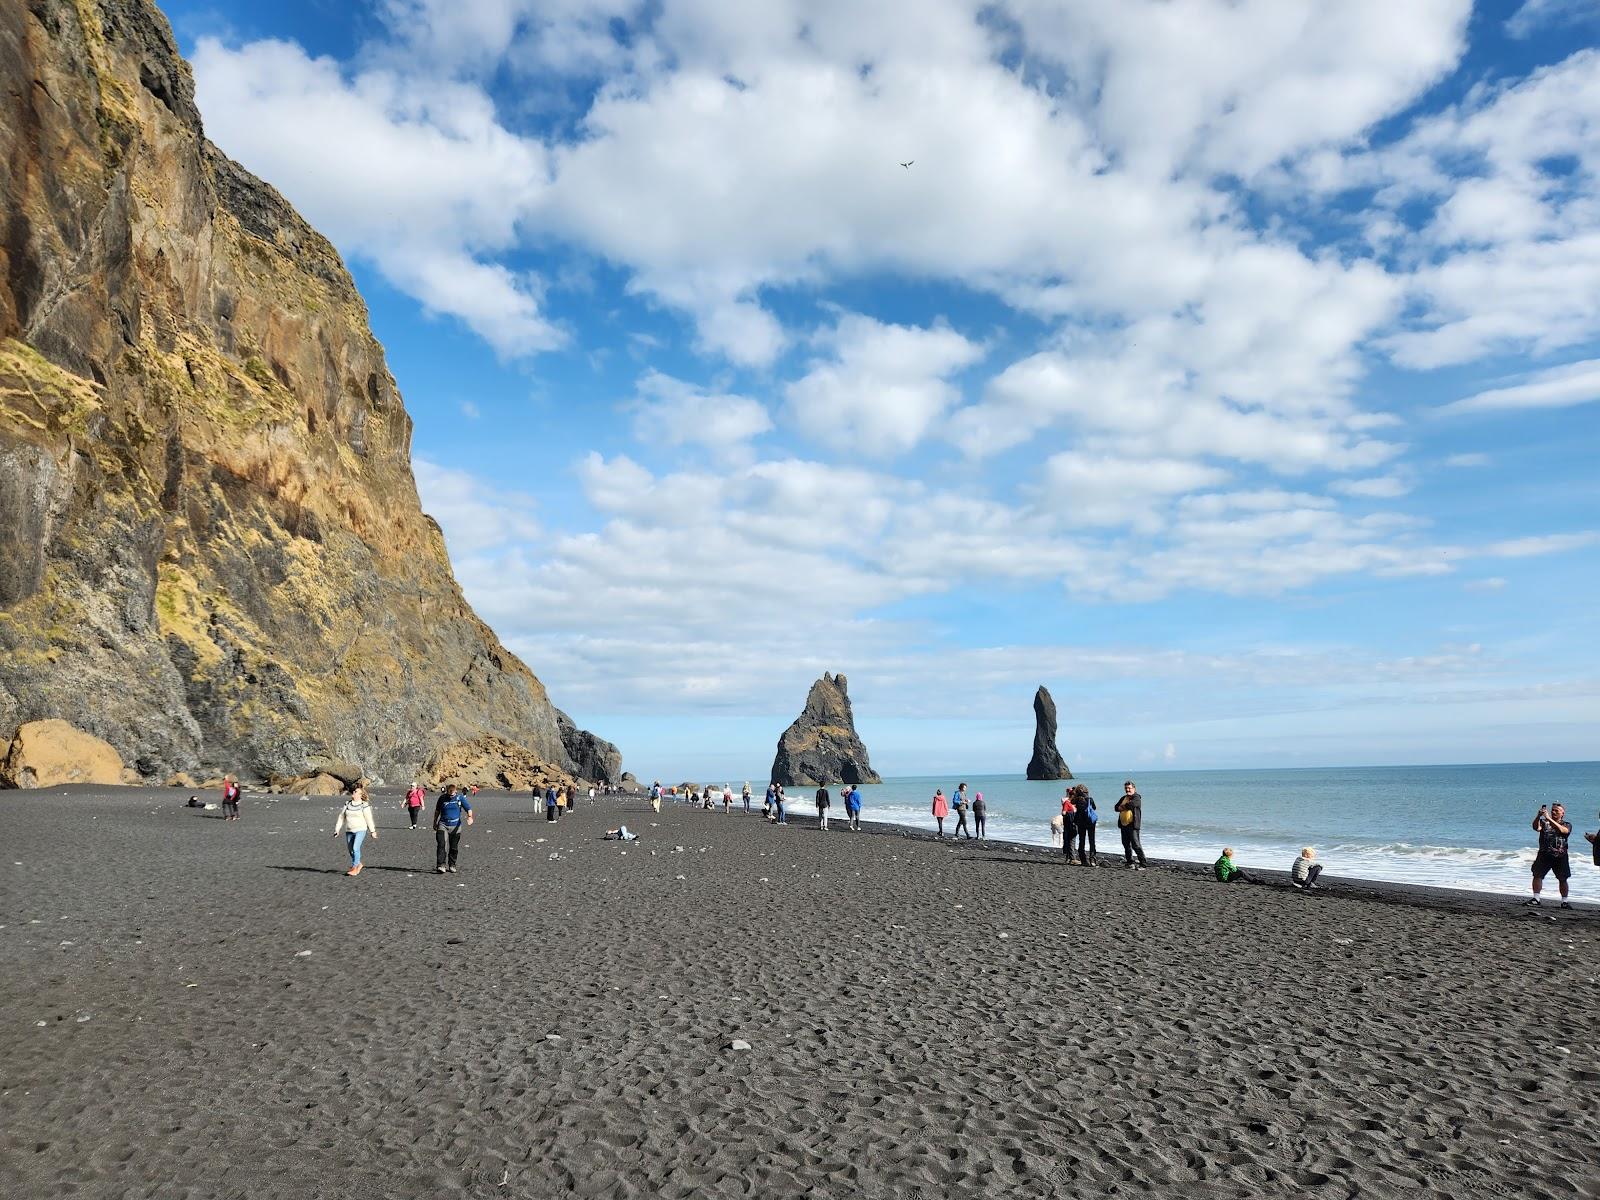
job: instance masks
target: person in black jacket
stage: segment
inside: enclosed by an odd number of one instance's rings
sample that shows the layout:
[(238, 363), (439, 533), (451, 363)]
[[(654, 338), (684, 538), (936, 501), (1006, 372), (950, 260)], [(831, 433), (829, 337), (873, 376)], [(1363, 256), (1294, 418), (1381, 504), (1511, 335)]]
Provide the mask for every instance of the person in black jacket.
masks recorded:
[(1125, 858), (1125, 867), (1144, 870), (1147, 866), (1141, 840), (1142, 820), (1142, 796), (1138, 793), (1134, 781), (1128, 779), (1124, 786), (1124, 794), (1116, 803), (1114, 811), (1118, 814), (1118, 821)]

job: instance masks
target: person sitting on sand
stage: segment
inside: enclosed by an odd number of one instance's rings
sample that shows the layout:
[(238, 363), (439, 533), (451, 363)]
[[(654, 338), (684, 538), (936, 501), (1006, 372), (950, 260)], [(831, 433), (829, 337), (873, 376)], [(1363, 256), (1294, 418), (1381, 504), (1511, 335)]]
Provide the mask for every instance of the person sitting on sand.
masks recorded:
[(971, 835), (967, 820), (967, 815), (970, 807), (966, 782), (961, 782), (953, 796), (953, 808), (957, 816), (957, 826), (952, 836), (964, 836), (970, 839)]
[(1310, 847), (1304, 847), (1291, 867), (1291, 884), (1297, 888), (1317, 889), (1320, 885), (1316, 882), (1322, 871), (1322, 865), (1314, 862), (1315, 850)]
[(1230, 847), (1225, 847), (1221, 855), (1214, 865), (1214, 872), (1218, 881), (1226, 883), (1235, 882), (1241, 882), (1248, 883), (1255, 882), (1236, 866), (1233, 859), (1234, 850)]
[(1078, 814), (1076, 789), (1070, 787), (1065, 790), (1061, 800), (1062, 846), (1067, 866), (1073, 863), (1073, 851), (1077, 828)]
[(1078, 784), (1073, 788), (1076, 811), (1076, 823), (1078, 847), (1078, 857), (1082, 866), (1099, 866), (1095, 839), (1098, 816), (1096, 805), (1086, 785)]
[(941, 839), (945, 838), (944, 827), (944, 822), (949, 813), (949, 803), (941, 788), (936, 788), (932, 803), (932, 812), (937, 824), (937, 836)]
[(378, 837), (373, 808), (367, 796), (366, 789), (358, 783), (351, 787), (349, 795), (336, 820), (334, 834), (344, 836), (351, 865), (345, 874), (350, 877), (358, 875), (363, 869), (361, 854), (364, 839), (369, 836), (375, 841)]
[(1569, 897), (1570, 865), (1568, 851), (1568, 841), (1572, 827), (1566, 818), (1564, 806), (1558, 803), (1547, 807), (1541, 805), (1531, 825), (1538, 833), (1538, 850), (1533, 864), (1532, 897), (1527, 903), (1533, 906), (1540, 906), (1544, 876), (1552, 871), (1557, 878), (1562, 908), (1570, 908)]
[(193, 808), (199, 808), (204, 809), (205, 805), (196, 795), (191, 795), (186, 803), (186, 807)]
[(819, 828), (825, 832), (828, 828), (828, 814), (831, 803), (830, 791), (824, 786), (818, 788), (815, 798), (819, 821)]

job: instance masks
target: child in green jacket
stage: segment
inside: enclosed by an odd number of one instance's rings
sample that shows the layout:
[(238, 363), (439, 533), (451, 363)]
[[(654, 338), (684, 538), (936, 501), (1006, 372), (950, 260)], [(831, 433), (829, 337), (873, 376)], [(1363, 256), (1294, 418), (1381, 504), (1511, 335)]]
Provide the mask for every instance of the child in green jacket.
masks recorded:
[(1217, 880), (1225, 883), (1234, 882), (1253, 882), (1235, 864), (1233, 860), (1233, 849), (1229, 847), (1224, 849), (1221, 856), (1214, 865), (1214, 870)]

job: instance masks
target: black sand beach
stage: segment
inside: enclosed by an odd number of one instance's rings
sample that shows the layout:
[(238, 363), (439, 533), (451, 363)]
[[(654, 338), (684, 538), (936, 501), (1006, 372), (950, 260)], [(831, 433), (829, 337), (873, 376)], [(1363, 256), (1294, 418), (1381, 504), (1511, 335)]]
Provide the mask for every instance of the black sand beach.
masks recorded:
[[(1195, 872), (1068, 869), (1049, 853), (795, 827), (776, 829), (755, 818), (601, 798), (551, 827), (523, 796), (482, 795), (458, 875), (434, 876), (432, 834), (407, 830), (396, 795), (377, 795), (382, 833), (360, 878), (347, 880), (331, 800), (247, 796), (237, 825), (185, 807), (174, 790), (9, 793), (0, 895), (0, 1192), (7, 1197), (1123, 1196), (1600, 1197), (1600, 919), (1594, 911), (1528, 911), (1513, 900), (1330, 884), (1322, 894), (1216, 884)], [(622, 819), (644, 838), (630, 847), (598, 838)], [(1600, 878), (1578, 863), (1579, 891)]]

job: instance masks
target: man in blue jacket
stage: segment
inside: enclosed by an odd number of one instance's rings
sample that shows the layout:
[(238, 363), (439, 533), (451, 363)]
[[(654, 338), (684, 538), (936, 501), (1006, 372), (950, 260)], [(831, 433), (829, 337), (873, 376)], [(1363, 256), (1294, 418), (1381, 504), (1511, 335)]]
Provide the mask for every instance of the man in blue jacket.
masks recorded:
[(460, 793), (455, 785), (449, 785), (437, 800), (433, 820), (433, 828), (436, 834), (436, 873), (455, 873), (460, 839), (463, 827), (473, 823), (472, 809), (464, 794)]

